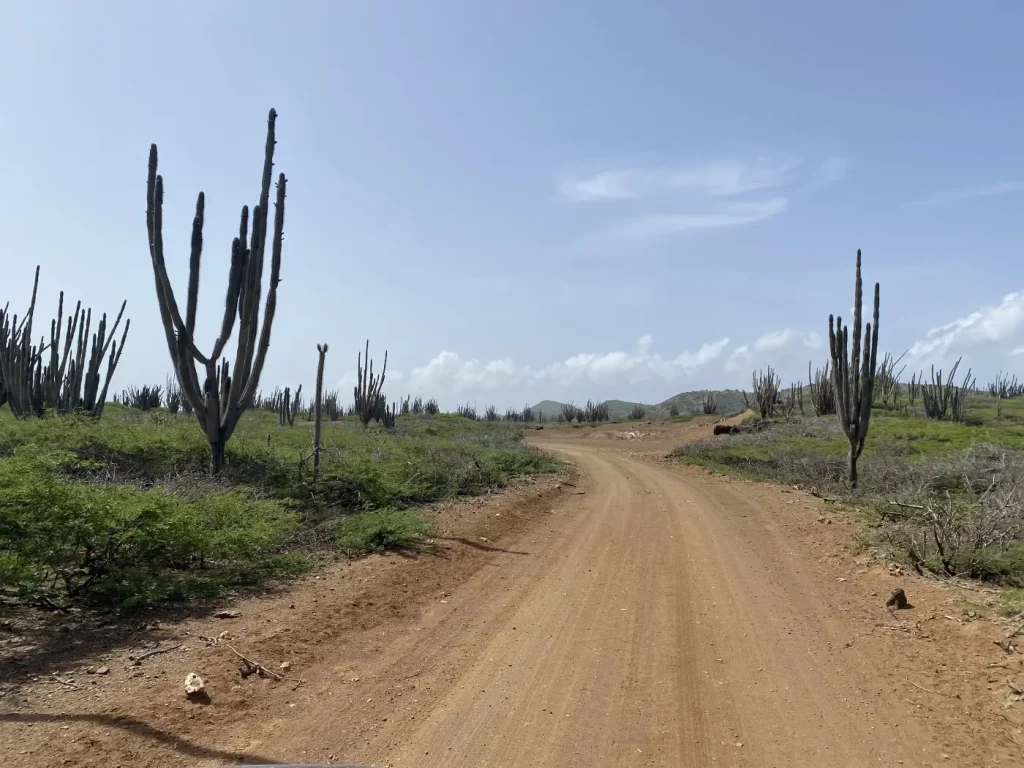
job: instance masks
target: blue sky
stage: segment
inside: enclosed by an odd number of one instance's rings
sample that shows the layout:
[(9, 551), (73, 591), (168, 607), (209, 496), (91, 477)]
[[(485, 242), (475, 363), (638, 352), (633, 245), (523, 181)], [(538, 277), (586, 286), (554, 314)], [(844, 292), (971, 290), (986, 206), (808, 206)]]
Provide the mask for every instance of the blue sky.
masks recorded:
[(192, 209), (198, 190), (206, 192), (206, 235), (200, 299), (200, 346), (211, 348), (221, 311), (231, 238), (241, 205), (256, 202), (267, 109), (279, 110), (277, 168), (289, 177), (283, 279), (263, 388), (313, 382), (317, 342), (329, 342), (327, 377), (348, 390), (365, 337), (374, 351), (389, 350), (390, 396), (416, 391), (454, 403), (516, 405), (545, 398), (661, 400), (681, 390), (748, 385), (752, 368), (772, 363), (788, 382), (827, 357), (827, 314), (850, 312), (855, 249), (864, 249), (865, 281), (882, 283), (881, 347), (910, 354), (911, 369), (963, 357), (985, 380), (1001, 369), (1024, 370), (1024, 278), (1018, 270), (1024, 231), (1024, 102), (1020, 98), (1024, 9), (1019, 3), (868, 2), (842, 7), (829, 3), (498, 2), (142, 3), (0, 3), (0, 139), (5, 161), (0, 207), (6, 301), (25, 305), (35, 263), (42, 264), (41, 313), (53, 314), (58, 290), (110, 313), (127, 297), (132, 328), (114, 386), (162, 382), (170, 368), (157, 310), (143, 222), (148, 144), (158, 142), (167, 192), (164, 229), (172, 278), (183, 292)]

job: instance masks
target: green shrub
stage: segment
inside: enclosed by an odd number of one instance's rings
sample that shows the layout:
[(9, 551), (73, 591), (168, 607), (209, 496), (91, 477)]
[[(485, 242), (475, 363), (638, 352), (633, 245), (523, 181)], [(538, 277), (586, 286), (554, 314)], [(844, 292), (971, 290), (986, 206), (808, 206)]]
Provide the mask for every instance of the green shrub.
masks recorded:
[(342, 519), (336, 524), (334, 533), (337, 546), (343, 551), (349, 554), (360, 554), (366, 552), (397, 548), (407, 548), (419, 542), (429, 529), (431, 523), (417, 511), (406, 509), (402, 510), (390, 509), (365, 512)]
[(125, 483), (91, 484), (63, 477), (60, 459), (28, 449), (0, 463), (0, 539), (7, 549), (0, 561), (0, 586), (25, 600), (57, 604), (81, 602), (130, 607), (162, 599), (172, 599), (215, 592), (218, 588), (252, 579), (254, 573), (274, 570), (274, 552), (285, 535), (296, 526), (296, 515), (274, 502), (258, 501), (242, 491), (215, 491), (190, 499), (159, 489), (141, 490)]

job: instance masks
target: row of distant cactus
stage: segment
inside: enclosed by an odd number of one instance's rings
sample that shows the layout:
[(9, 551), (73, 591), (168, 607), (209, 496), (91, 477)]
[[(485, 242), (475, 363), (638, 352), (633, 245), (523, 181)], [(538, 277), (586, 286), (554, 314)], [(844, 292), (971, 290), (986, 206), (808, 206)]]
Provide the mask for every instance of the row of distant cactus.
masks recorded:
[(589, 399), (584, 406), (577, 406), (572, 401), (561, 405), (560, 413), (555, 417), (559, 423), (571, 423), (575, 421), (579, 423), (590, 423), (594, 424), (609, 420), (610, 416), (607, 402), (597, 403)]
[[(57, 316), (50, 324), (50, 336), (48, 344), (41, 338), (38, 346), (32, 343), (40, 269), (37, 265), (29, 307), (21, 319), (9, 312), (9, 304), (0, 309), (0, 408), (5, 402), (16, 417), (23, 418), (53, 412), (59, 415), (80, 412), (99, 417), (102, 413), (110, 381), (120, 359), (131, 322), (126, 319), (120, 343), (113, 340), (127, 305), (123, 302), (113, 326), (107, 329), (107, 317), (105, 313), (92, 333), (92, 310), (81, 306), (80, 300), (64, 323), (64, 292), (60, 293)], [(106, 360), (105, 376), (100, 370)]]

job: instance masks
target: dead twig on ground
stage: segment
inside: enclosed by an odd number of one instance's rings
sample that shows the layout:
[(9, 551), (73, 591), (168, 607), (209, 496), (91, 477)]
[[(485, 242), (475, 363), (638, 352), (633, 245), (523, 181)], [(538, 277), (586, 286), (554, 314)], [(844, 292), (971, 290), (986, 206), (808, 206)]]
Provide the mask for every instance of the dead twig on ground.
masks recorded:
[(224, 646), (228, 648), (255, 672), (262, 676), (267, 675), (279, 681), (283, 680), (287, 680), (301, 684), (303, 680), (282, 675), (271, 670), (264, 665), (242, 654), (230, 644), (224, 642)]
[(180, 649), (183, 645), (179, 645), (163, 648), (159, 648), (148, 651), (138, 656), (129, 655), (129, 659), (132, 663), (133, 666), (138, 666), (144, 660), (152, 656)]
[(946, 695), (941, 693), (922, 686), (914, 682), (908, 678), (904, 678), (905, 681), (915, 687), (923, 691), (945, 698), (950, 698)]
[(905, 503), (894, 500), (889, 500), (887, 505), (908, 509), (924, 510), (928, 508), (922, 505)]
[(52, 679), (57, 682), (61, 684), (76, 690), (81, 690), (81, 687), (69, 680), (64, 679), (59, 677), (56, 673), (52, 674)]

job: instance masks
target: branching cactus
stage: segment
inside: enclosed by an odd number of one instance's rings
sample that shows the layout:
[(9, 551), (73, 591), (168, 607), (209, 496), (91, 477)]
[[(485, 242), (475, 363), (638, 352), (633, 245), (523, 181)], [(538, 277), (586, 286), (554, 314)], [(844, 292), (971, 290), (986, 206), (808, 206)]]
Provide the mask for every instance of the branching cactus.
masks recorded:
[[(230, 267), (220, 332), (209, 355), (200, 351), (194, 340), (199, 287), (204, 217), (204, 194), (199, 192), (192, 230), (189, 276), (185, 317), (181, 316), (165, 265), (162, 225), (164, 187), (162, 178), (157, 172), (157, 146), (153, 144), (150, 151), (147, 193), (147, 221), (150, 250), (160, 314), (175, 373), (183, 393), (205, 433), (211, 449), (211, 473), (218, 473), (224, 465), (225, 448), (240, 418), (255, 396), (269, 345), (280, 277), (286, 190), (286, 179), (283, 173), (278, 176), (271, 254), (270, 280), (261, 329), (259, 321), (273, 166), (276, 112), (271, 108), (269, 115), (260, 198), (250, 217), (248, 206), (242, 207), (238, 237), (232, 242)], [(236, 318), (240, 324), (233, 373), (226, 358), (220, 359), (233, 331)], [(204, 368), (202, 380), (196, 370), (197, 364)]]
[(848, 475), (851, 488), (856, 488), (858, 483), (857, 462), (863, 450), (870, 420), (875, 382), (880, 298), (879, 283), (875, 284), (872, 322), (867, 324), (861, 339), (862, 315), (861, 251), (857, 250), (852, 350), (849, 345), (848, 327), (842, 325), (841, 317), (829, 316), (829, 335), (832, 366), (832, 379), (836, 397), (838, 417), (849, 444), (848, 453)]
[[(757, 409), (762, 419), (774, 419), (776, 407), (781, 404), (780, 391), (781, 379), (769, 365), (766, 373), (762, 371), (752, 372), (752, 390)], [(746, 397), (744, 392), (745, 402)]]
[(300, 384), (295, 393), (294, 401), (291, 396), (291, 392), (289, 387), (285, 387), (282, 395), (277, 404), (277, 410), (280, 426), (293, 426), (298, 411), (301, 403), (301, 392), (302, 388)]
[(354, 405), (356, 413), (365, 428), (371, 420), (379, 419), (385, 406), (385, 400), (381, 391), (385, 379), (387, 360), (387, 351), (385, 352), (384, 363), (379, 374), (375, 376), (373, 372), (373, 363), (369, 356), (367, 339), (365, 351), (365, 369), (364, 365), (364, 355), (360, 354), (357, 358), (357, 383), (354, 389)]

